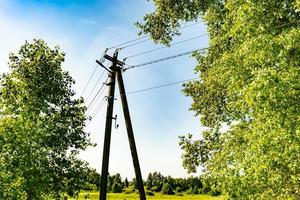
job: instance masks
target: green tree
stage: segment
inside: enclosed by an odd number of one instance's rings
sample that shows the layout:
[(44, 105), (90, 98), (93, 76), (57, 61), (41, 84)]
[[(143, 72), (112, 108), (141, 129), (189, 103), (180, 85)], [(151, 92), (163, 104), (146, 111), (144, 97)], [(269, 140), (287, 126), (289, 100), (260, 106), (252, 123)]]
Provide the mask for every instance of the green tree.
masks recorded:
[(173, 195), (174, 193), (169, 183), (164, 183), (162, 187), (161, 193), (164, 194), (169, 195)]
[(136, 23), (141, 29), (141, 33), (150, 34), (155, 41), (168, 45), (174, 35), (179, 34), (178, 29), (182, 21), (195, 21), (201, 18), (207, 25), (210, 41), (210, 48), (194, 54), (199, 63), (195, 69), (201, 79), (185, 84), (184, 93), (194, 99), (191, 108), (201, 119), (201, 123), (209, 129), (201, 134), (203, 139), (194, 141), (191, 135), (181, 138), (180, 146), (184, 150), (183, 159), (183, 165), (190, 172), (195, 172), (199, 165), (204, 166), (206, 178), (229, 198), (242, 199), (300, 199), (300, 193), (300, 100), (300, 27), (300, 0), (267, 0), (263, 1), (249, 0), (155, 0), (156, 11), (145, 16), (144, 23)]
[(112, 185), (112, 192), (115, 193), (121, 193), (122, 191), (122, 185), (120, 183), (116, 182)]
[(180, 186), (177, 186), (175, 191), (176, 193), (177, 194), (182, 192), (182, 190)]
[(34, 40), (33, 44), (26, 42), (21, 48), (17, 54), (10, 54), (9, 59), (9, 64), (10, 72), (2, 75), (0, 82), (0, 182), (0, 199), (42, 199), (53, 198), (60, 199), (61, 192), (67, 192), (72, 195), (76, 194), (80, 189), (83, 180), (82, 174), (85, 174), (88, 168), (86, 164), (76, 158), (79, 149), (84, 149), (91, 144), (88, 138), (88, 134), (84, 130), (86, 117), (84, 114), (86, 110), (83, 104), (83, 99), (74, 99), (74, 92), (71, 88), (74, 81), (67, 72), (62, 71), (61, 66), (64, 60), (64, 55), (57, 46), (53, 49), (48, 47), (46, 43), (41, 40)]
[(187, 194), (193, 194), (193, 187), (191, 187), (187, 190)]
[(127, 178), (125, 178), (123, 185), (125, 186), (122, 188), (127, 189), (125, 188), (129, 187), (129, 182)]
[(153, 186), (152, 181), (153, 183), (152, 173), (149, 173), (146, 181), (146, 185), (148, 190), (151, 190)]
[(136, 178), (134, 178), (130, 181), (129, 186), (132, 187), (134, 189), (138, 189), (137, 184)]
[(195, 194), (199, 194), (199, 189), (196, 185), (193, 189), (193, 192), (191, 193)]
[(85, 182), (86, 182), (84, 187), (83, 190), (99, 190), (100, 186), (100, 181), (101, 177), (99, 173), (94, 169), (89, 169), (85, 175)]

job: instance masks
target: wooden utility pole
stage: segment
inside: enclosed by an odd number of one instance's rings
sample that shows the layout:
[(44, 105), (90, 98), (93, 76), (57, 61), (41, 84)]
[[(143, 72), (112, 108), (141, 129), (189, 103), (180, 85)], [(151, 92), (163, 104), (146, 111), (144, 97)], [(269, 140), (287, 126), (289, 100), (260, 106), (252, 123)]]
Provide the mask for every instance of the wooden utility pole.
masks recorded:
[(139, 163), (137, 151), (134, 137), (132, 125), (129, 111), (127, 99), (123, 80), (121, 68), (117, 68), (117, 77), (119, 88), (121, 101), (122, 103), (123, 110), (127, 131), (132, 158), (135, 171), (137, 184), (139, 191), (140, 196), (140, 200), (146, 200), (145, 192), (144, 190), (142, 177)]
[[(146, 200), (146, 196), (145, 194), (141, 172), (138, 157), (132, 126), (129, 110), (125, 89), (122, 74), (122, 66), (125, 64), (117, 59), (118, 55), (118, 51), (116, 51), (112, 57), (108, 55), (104, 55), (104, 58), (112, 62), (110, 69), (110, 75), (108, 83), (109, 88), (108, 91), (108, 101), (106, 119), (105, 135), (103, 151), (102, 170), (101, 176), (100, 191), (100, 195), (99, 200), (106, 200), (107, 186), (108, 171), (109, 161), (110, 143), (111, 139), (111, 131), (113, 116), (113, 111), (114, 97), (116, 77), (118, 82), (120, 94), (127, 131), (133, 162), (134, 167), (136, 176), (137, 184), (139, 190), (140, 200)], [(100, 62), (98, 62), (101, 66), (105, 68)]]
[(110, 66), (111, 71), (109, 74), (109, 78), (107, 83), (108, 87), (107, 106), (106, 120), (105, 131), (104, 144), (103, 148), (102, 167), (101, 177), (100, 188), (100, 192), (99, 199), (102, 200), (106, 200), (107, 186), (108, 173), (109, 161), (110, 150), (111, 134), (112, 125), (113, 113), (114, 97), (115, 91), (116, 71), (117, 70), (115, 70), (117, 66), (115, 60), (117, 60), (117, 53), (116, 51), (113, 58), (111, 68)]

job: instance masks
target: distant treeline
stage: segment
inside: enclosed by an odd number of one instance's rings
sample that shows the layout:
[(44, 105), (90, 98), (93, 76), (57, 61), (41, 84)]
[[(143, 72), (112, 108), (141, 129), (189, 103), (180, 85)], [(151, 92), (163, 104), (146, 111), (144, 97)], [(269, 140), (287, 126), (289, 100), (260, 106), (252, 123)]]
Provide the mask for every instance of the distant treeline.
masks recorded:
[[(219, 195), (220, 192), (211, 188), (209, 183), (200, 177), (178, 178), (173, 178), (170, 176), (164, 176), (158, 172), (149, 173), (147, 178), (144, 182), (144, 184), (147, 195), (154, 195), (154, 193), (158, 192), (169, 195), (173, 195), (175, 194), (180, 195), (184, 193), (191, 194), (209, 194), (215, 196)], [(108, 192), (117, 193), (133, 193), (138, 192), (135, 178), (129, 181), (126, 177), (124, 181), (119, 173), (114, 175), (109, 175), (108, 180)], [(99, 190), (100, 186), (100, 174), (95, 171), (96, 170), (91, 170), (86, 174), (85, 179), (85, 183), (82, 188), (84, 190)]]

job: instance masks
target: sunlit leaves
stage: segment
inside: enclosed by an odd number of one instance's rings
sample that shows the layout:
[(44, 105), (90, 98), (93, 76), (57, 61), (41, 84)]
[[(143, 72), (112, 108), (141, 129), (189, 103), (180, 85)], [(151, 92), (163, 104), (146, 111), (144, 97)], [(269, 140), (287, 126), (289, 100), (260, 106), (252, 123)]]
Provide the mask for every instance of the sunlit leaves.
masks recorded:
[(80, 174), (88, 167), (85, 163), (77, 159), (78, 149), (85, 149), (90, 143), (88, 135), (84, 130), (86, 117), (84, 113), (86, 109), (83, 105), (83, 99), (74, 99), (74, 92), (71, 88), (74, 81), (70, 75), (62, 70), (61, 66), (64, 60), (64, 55), (57, 46), (52, 50), (43, 40), (34, 40), (33, 44), (26, 42), (21, 48), (18, 54), (11, 54), (9, 64), (10, 68), (10, 72), (2, 75), (0, 91), (1, 95), (0, 102), (0, 177), (1, 199), (60, 199), (61, 192), (67, 192), (73, 195), (80, 190)]
[[(220, 189), (226, 197), (234, 199), (300, 199), (300, 191), (300, 105), (300, 29), (299, 0), (264, 1), (252, 0), (205, 1), (201, 0), (187, 1), (175, 1), (163, 0), (155, 1), (156, 9), (151, 18), (145, 17), (146, 22), (139, 26), (144, 33), (150, 33), (155, 41), (167, 44), (172, 38), (172, 34), (176, 29), (172, 29), (171, 25), (181, 21), (192, 21), (201, 17), (207, 22), (210, 39), (210, 49), (204, 52), (200, 52), (194, 56), (198, 61), (195, 71), (200, 74), (200, 81), (193, 81), (185, 85), (184, 93), (194, 99), (191, 108), (200, 118), (203, 125), (210, 129), (202, 134), (203, 139), (194, 141), (190, 136), (181, 138), (180, 146), (184, 149), (183, 160), (184, 167), (190, 171), (195, 171), (198, 165), (205, 166), (205, 176)], [(156, 29), (158, 23), (160, 28)]]

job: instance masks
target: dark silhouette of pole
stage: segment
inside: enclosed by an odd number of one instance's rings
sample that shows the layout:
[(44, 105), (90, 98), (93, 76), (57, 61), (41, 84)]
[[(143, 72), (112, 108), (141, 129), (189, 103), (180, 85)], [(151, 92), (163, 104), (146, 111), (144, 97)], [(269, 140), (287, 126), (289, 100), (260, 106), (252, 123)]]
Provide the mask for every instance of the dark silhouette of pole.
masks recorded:
[(120, 94), (127, 131), (133, 163), (135, 171), (138, 189), (139, 188), (140, 200), (146, 200), (146, 196), (145, 194), (141, 172), (138, 157), (134, 136), (133, 131), (128, 105), (124, 84), (122, 74), (122, 69), (120, 66), (122, 66), (125, 64), (117, 59), (118, 51), (116, 51), (112, 57), (106, 54), (105, 53), (104, 58), (111, 61), (112, 65), (109, 70), (99, 61), (96, 62), (110, 72), (108, 83), (108, 100), (106, 118), (105, 134), (103, 151), (102, 170), (101, 174), (100, 193), (99, 200), (106, 200), (107, 188), (108, 171), (109, 163), (110, 145), (111, 139), (111, 132), (113, 116), (114, 95), (115, 91), (116, 75), (119, 87)]
[(109, 165), (110, 145), (111, 139), (111, 132), (112, 126), (113, 112), (114, 98), (115, 90), (116, 74), (117, 62), (116, 64), (117, 58), (117, 53), (116, 51), (112, 60), (112, 66), (110, 67), (111, 71), (109, 75), (108, 83), (108, 95), (107, 99), (108, 103), (107, 106), (106, 121), (105, 130), (104, 145), (103, 149), (102, 168), (101, 177), (100, 188), (100, 192), (99, 199), (102, 200), (106, 200), (107, 188), (108, 171)]
[(127, 99), (123, 80), (121, 68), (119, 66), (117, 69), (117, 79), (119, 87), (121, 101), (122, 103), (123, 110), (127, 131), (130, 147), (134, 167), (136, 176), (137, 184), (139, 191), (140, 196), (140, 200), (146, 200), (145, 192), (144, 190), (142, 177), (139, 163), (137, 151), (134, 137), (132, 125), (129, 111)]

